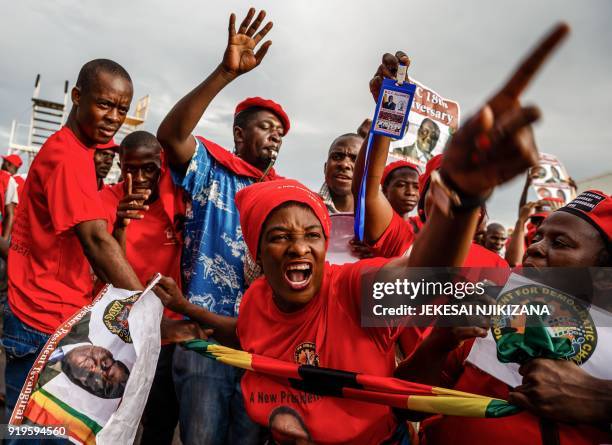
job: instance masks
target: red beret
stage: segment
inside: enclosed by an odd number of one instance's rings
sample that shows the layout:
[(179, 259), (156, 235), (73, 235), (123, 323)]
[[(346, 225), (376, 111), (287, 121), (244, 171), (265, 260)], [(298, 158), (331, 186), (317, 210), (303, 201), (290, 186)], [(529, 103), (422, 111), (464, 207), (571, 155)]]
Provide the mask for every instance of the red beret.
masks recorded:
[(263, 226), (268, 216), (274, 209), (287, 202), (293, 201), (305, 204), (311, 208), (321, 223), (326, 239), (329, 240), (331, 224), (327, 209), (319, 195), (313, 192), (296, 180), (275, 180), (256, 183), (242, 189), (236, 194), (235, 200), (239, 213), (243, 237), (253, 259), (257, 259), (258, 246)]
[(19, 168), (20, 167), (21, 167), (23, 163), (21, 159), (18, 155), (14, 154), (10, 154), (12, 155), (2, 156), (3, 159), (8, 162)]
[(423, 195), (424, 188), (428, 183), (431, 175), (433, 171), (437, 170), (441, 167), (443, 154), (439, 154), (430, 159), (426, 165), (425, 171), (419, 178), (419, 191), (420, 195)]
[(580, 194), (572, 201), (558, 210), (574, 214), (588, 222), (597, 229), (606, 243), (610, 243), (612, 235), (612, 197), (598, 190), (589, 190)]
[(420, 174), (419, 168), (416, 164), (403, 160), (398, 160), (387, 165), (384, 170), (382, 176), (381, 181), (381, 185), (385, 185), (384, 184), (387, 178), (392, 172), (400, 168), (410, 168), (416, 171), (419, 176)]
[(290, 128), (290, 121), (288, 116), (281, 105), (271, 100), (258, 97), (248, 97), (236, 106), (234, 117), (244, 110), (255, 107), (267, 109), (274, 113), (282, 122), (284, 129), (284, 135), (286, 135)]

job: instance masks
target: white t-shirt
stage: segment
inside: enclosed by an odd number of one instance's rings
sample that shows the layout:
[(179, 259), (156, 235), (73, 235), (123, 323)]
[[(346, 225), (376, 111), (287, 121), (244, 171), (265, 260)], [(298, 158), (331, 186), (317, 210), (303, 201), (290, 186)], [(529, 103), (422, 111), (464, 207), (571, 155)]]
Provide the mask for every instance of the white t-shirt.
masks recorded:
[(14, 178), (12, 176), (9, 180), (5, 195), (5, 205), (10, 204), (19, 204), (17, 190), (18, 185)]

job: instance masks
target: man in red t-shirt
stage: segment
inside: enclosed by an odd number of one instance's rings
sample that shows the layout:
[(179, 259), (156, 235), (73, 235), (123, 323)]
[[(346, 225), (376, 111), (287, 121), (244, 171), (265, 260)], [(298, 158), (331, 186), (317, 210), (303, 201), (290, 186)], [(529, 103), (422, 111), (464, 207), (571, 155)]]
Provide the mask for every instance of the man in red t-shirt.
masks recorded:
[(23, 188), (25, 184), (25, 180), (23, 176), (17, 175), (18, 170), (22, 166), (23, 162), (19, 156), (15, 154), (10, 154), (12, 155), (2, 156), (3, 161), (0, 169), (8, 172), (13, 178), (17, 184), (17, 192), (19, 200), (21, 201)]
[[(123, 140), (119, 149), (121, 171), (125, 181), (103, 189), (100, 194), (109, 222), (109, 228), (126, 253), (127, 258), (141, 282), (145, 282), (158, 272), (174, 279), (177, 283), (181, 282), (180, 264), (182, 244), (182, 228), (185, 210), (182, 190), (175, 186), (169, 172), (162, 163), (162, 148), (155, 136), (145, 131), (137, 131), (130, 134)], [(142, 418), (143, 428), (142, 443), (171, 444), (178, 420), (178, 406), (172, 376), (172, 358), (175, 344), (162, 345), (151, 392)], [(182, 316), (166, 309), (163, 316), (174, 319), (182, 319)], [(149, 195), (145, 201), (139, 200), (141, 194)]]
[(96, 59), (83, 66), (71, 94), (73, 105), (65, 126), (51, 136), (45, 143), (31, 165), (24, 191), (28, 198), (21, 205), (14, 225), (8, 261), (8, 309), (4, 316), (4, 335), (2, 340), (7, 352), (6, 382), (7, 386), (7, 407), (12, 408), (35, 357), (49, 336), (58, 326), (82, 307), (92, 301), (93, 282), (91, 269), (102, 280), (124, 289), (143, 289), (142, 284), (125, 258), (119, 245), (107, 230), (106, 216), (97, 189), (93, 158), (94, 147), (108, 142), (122, 125), (131, 102), (133, 91), (131, 79), (125, 69), (115, 62), (107, 59)]
[[(458, 327), (451, 329), (437, 329), (424, 341), (411, 358), (401, 363), (396, 371), (396, 376), (404, 379), (505, 399), (520, 406), (526, 410), (513, 416), (495, 419), (460, 418), (447, 416), (434, 416), (423, 422), (423, 434), (428, 445), (444, 444), (448, 443), (514, 445), (547, 444), (546, 437), (558, 435), (557, 444), (567, 445), (611, 443), (612, 437), (608, 428), (612, 419), (612, 381), (594, 378), (570, 360), (533, 359), (523, 364), (519, 371), (523, 378), (523, 384), (514, 389), (466, 361), (473, 344), (473, 337), (487, 334), (482, 328)], [(595, 190), (584, 193), (573, 202), (553, 213), (541, 223), (525, 256), (524, 267), (551, 268), (610, 267), (612, 263), (611, 237), (612, 233), (612, 197)], [(549, 419), (547, 424), (540, 421), (544, 417)], [(611, 345), (597, 345), (603, 349)]]
[[(387, 165), (383, 171), (381, 181), (382, 192), (395, 212), (405, 218), (417, 205), (419, 198), (419, 180), (420, 172), (417, 164), (402, 160), (398, 160)], [(420, 228), (413, 223), (413, 227), (416, 229)]]

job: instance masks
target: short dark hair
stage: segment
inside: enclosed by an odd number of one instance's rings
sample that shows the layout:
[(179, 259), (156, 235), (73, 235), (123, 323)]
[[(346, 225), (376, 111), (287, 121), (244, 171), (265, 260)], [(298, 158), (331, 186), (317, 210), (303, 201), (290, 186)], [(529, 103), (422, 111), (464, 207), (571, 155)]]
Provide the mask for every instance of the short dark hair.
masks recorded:
[(273, 112), (267, 108), (261, 107), (250, 107), (240, 112), (234, 116), (234, 120), (233, 125), (235, 127), (239, 127), (243, 129), (245, 128), (256, 114), (261, 111), (268, 111)]
[(342, 139), (351, 137), (356, 138), (361, 140), (365, 139), (362, 136), (356, 133), (350, 132), (351, 133), (346, 133), (339, 136), (334, 139), (331, 144), (328, 151), (328, 157), (332, 149), (338, 141)]
[(126, 136), (122, 141), (119, 148), (119, 152), (120, 156), (127, 150), (132, 150), (143, 146), (148, 148), (162, 150), (160, 143), (154, 135), (146, 131), (134, 131)]
[(488, 224), (486, 228), (486, 232), (497, 230), (503, 230), (505, 233), (506, 229), (502, 224), (494, 222), (492, 222)]
[(109, 59), (95, 59), (84, 64), (80, 70), (77, 78), (76, 85), (83, 92), (90, 91), (96, 81), (97, 77), (100, 72), (106, 72), (120, 77), (132, 83), (131, 78), (126, 70), (119, 64)]

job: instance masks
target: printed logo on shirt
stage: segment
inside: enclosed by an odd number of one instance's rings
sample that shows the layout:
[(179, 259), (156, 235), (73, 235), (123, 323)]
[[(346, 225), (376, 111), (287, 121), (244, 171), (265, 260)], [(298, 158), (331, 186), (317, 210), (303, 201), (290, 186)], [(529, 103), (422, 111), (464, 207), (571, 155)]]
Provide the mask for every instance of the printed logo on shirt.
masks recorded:
[(122, 300), (114, 300), (108, 304), (104, 311), (103, 320), (104, 324), (111, 333), (116, 335), (126, 343), (132, 343), (132, 339), (129, 330), (128, 317), (133, 304), (137, 301), (141, 294), (139, 293), (135, 295)]
[[(498, 304), (507, 305), (547, 304), (551, 315), (543, 316), (542, 320), (547, 327), (548, 332), (554, 337), (566, 337), (571, 341), (572, 351), (567, 358), (579, 365), (583, 365), (594, 354), (597, 344), (598, 336), (596, 327), (588, 309), (575, 299), (559, 291), (540, 285), (525, 285), (513, 289), (501, 295), (498, 299)], [(502, 316), (493, 318), (492, 334), (497, 342), (504, 334), (512, 332), (524, 333), (525, 325), (524, 316)]]
[(310, 365), (318, 367), (319, 365), (319, 356), (316, 350), (316, 345), (312, 342), (304, 342), (299, 345), (296, 348), (294, 356), (295, 362), (300, 365)]
[(170, 227), (168, 227), (165, 231), (166, 240), (168, 240), (163, 244), (166, 245), (173, 245), (178, 244), (178, 239), (175, 232), (174, 228)]

